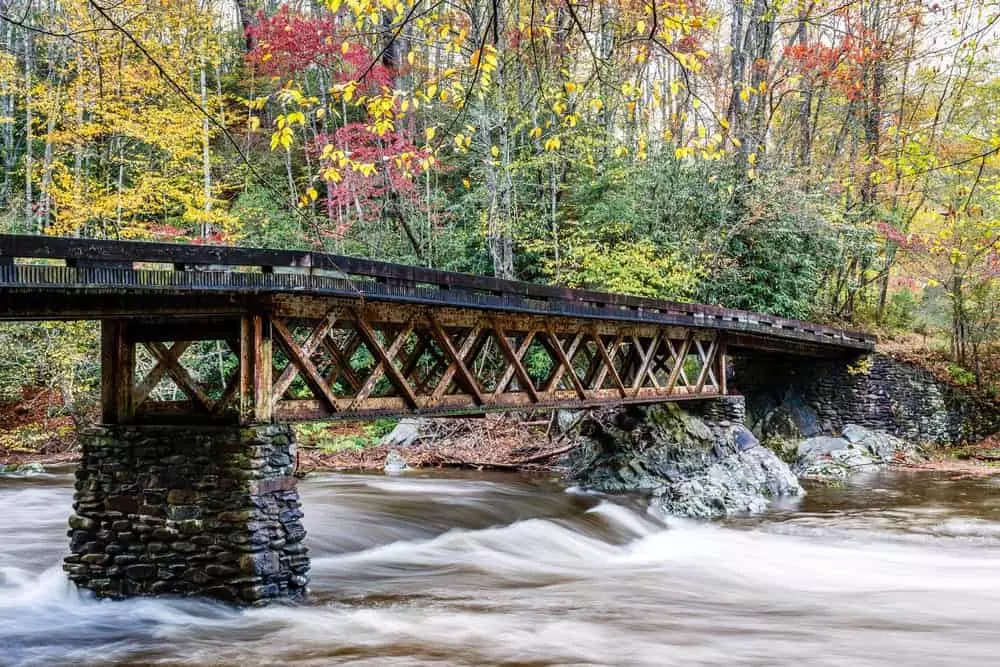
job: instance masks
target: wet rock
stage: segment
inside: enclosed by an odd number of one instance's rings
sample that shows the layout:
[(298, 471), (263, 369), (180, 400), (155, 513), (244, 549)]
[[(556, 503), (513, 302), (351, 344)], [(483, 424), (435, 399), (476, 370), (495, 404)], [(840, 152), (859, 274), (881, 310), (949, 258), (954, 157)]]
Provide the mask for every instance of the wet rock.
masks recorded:
[(392, 450), (387, 454), (383, 468), (386, 473), (399, 473), (408, 469), (408, 466), (405, 460), (397, 450)]
[(0, 464), (0, 474), (7, 474), (29, 476), (45, 473), (45, 469), (43, 465), (36, 462), (20, 464), (19, 466)]
[(885, 465), (897, 462), (911, 462), (921, 459), (923, 455), (919, 448), (887, 433), (872, 430), (853, 424), (845, 425), (841, 437), (823, 436), (809, 439), (799, 443), (797, 451), (798, 457), (793, 468), (800, 476), (817, 479), (843, 479), (858, 472), (869, 471)]
[(756, 438), (743, 425), (730, 419), (712, 419), (718, 410), (702, 416), (684, 410), (673, 403), (646, 407), (634, 407), (598, 412), (581, 423), (581, 445), (570, 455), (571, 479), (587, 487), (608, 492), (644, 490), (650, 492), (654, 507), (669, 514), (706, 518), (764, 510), (772, 498), (803, 495), (804, 491), (787, 464), (768, 449), (760, 446)]
[(381, 438), (379, 444), (388, 446), (403, 447), (409, 447), (419, 440), (422, 436), (422, 432), (425, 428), (427, 424), (427, 420), (416, 418), (404, 418), (400, 420), (392, 431)]

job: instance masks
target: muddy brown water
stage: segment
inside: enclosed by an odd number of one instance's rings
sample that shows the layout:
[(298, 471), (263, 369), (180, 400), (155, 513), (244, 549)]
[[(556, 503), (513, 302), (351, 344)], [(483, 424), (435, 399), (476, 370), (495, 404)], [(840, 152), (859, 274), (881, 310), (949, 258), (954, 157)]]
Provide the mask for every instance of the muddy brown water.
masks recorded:
[(0, 665), (192, 664), (216, 665), (1000, 665), (1000, 478), (954, 479), (935, 473), (889, 472), (860, 477), (841, 488), (813, 488), (803, 501), (778, 505), (766, 515), (705, 524), (650, 514), (641, 498), (613, 498), (581, 492), (544, 477), (501, 474), (314, 475), (301, 484), (313, 563), (312, 594), (306, 602), (243, 611), (195, 599), (140, 599), (122, 602), (97, 601), (73, 589), (60, 570), (73, 481), (69, 470), (28, 478), (0, 478)]

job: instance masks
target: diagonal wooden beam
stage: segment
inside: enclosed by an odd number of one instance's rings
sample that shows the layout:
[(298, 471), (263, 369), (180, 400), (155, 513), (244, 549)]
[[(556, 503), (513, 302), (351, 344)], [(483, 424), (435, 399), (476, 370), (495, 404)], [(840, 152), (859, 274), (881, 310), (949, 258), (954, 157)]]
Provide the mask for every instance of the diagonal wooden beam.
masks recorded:
[[(605, 379), (610, 370), (614, 370), (616, 386), (620, 388), (620, 391), (624, 391), (624, 385), (622, 381), (621, 376), (614, 364), (615, 359), (619, 348), (624, 340), (624, 334), (618, 333), (609, 350), (604, 349), (605, 364), (600, 371), (595, 381), (595, 388), (601, 389)], [(599, 341), (600, 336), (595, 330), (591, 332), (595, 339)], [(599, 344), (599, 349), (604, 347), (603, 344)]]
[[(365, 320), (361, 312), (356, 309), (352, 309), (355, 316), (357, 329), (367, 347), (373, 352), (381, 370), (403, 395), (404, 399), (411, 409), (416, 409), (418, 405), (414, 391), (400, 371), (393, 362), (413, 329), (413, 320), (409, 320), (397, 334), (388, 350), (383, 348), (370, 324)], [(372, 375), (376, 375), (376, 370)]]
[(550, 328), (548, 333), (558, 360), (561, 366), (559, 370), (547, 384), (553, 390), (557, 389), (562, 376), (568, 371), (573, 387), (582, 401), (587, 399), (586, 391), (574, 369), (571, 362), (584, 336), (584, 331), (577, 332), (572, 341), (568, 350), (564, 350), (555, 334)]
[[(494, 396), (498, 396), (506, 391), (508, 386), (516, 372), (514, 365), (509, 365), (502, 375), (494, 392)], [(515, 354), (515, 358), (523, 365), (523, 358), (537, 333), (537, 329), (527, 331), (518, 348)], [(529, 374), (526, 383), (530, 386), (532, 391), (537, 397), (537, 392)]]
[[(333, 328), (342, 309), (336, 308), (327, 312), (310, 333), (306, 340), (299, 349), (300, 355), (309, 360), (321, 343)], [(274, 384), (272, 394), (277, 400), (284, 395), (301, 371), (296, 364), (290, 364), (282, 372)], [(290, 343), (294, 344), (294, 340), (290, 338)], [(328, 384), (324, 381), (324, 387)]]
[[(595, 390), (600, 390), (606, 375), (610, 373), (613, 382), (623, 398), (627, 397), (627, 391), (614, 365), (612, 357), (604, 345), (599, 335), (595, 330), (591, 330), (590, 335), (596, 344), (600, 358), (603, 359), (603, 367), (599, 374), (594, 387)], [(620, 343), (621, 337), (620, 335), (613, 344), (612, 351)]]
[[(326, 382), (332, 387), (339, 377), (343, 376), (354, 392), (359, 392), (363, 384), (362, 380), (359, 378), (350, 363), (350, 356), (340, 350), (332, 337), (328, 335), (323, 341), (323, 345), (326, 350), (331, 356), (334, 362), (334, 367), (327, 377)], [(352, 332), (352, 339), (348, 339), (348, 344), (345, 349), (349, 349), (354, 339), (357, 339), (356, 333)]]
[[(167, 366), (161, 361), (157, 360), (157, 362), (147, 375), (135, 386), (133, 394), (133, 405), (137, 407), (146, 401), (150, 394), (155, 388), (167, 373)], [(192, 345), (194, 341), (177, 341), (169, 349), (165, 349), (165, 353), (175, 361)]]
[(672, 394), (678, 378), (683, 377), (686, 385), (688, 384), (685, 373), (683, 368), (693, 336), (692, 332), (688, 332), (685, 337), (679, 349), (675, 355), (672, 343), (668, 340), (668, 347), (674, 357), (674, 362), (666, 384), (665, 391), (668, 394)]
[(157, 360), (165, 366), (167, 372), (171, 378), (180, 389), (207, 411), (211, 412), (215, 403), (193, 379), (185, 368), (179, 363), (178, 359), (173, 357), (163, 344), (158, 342), (142, 343)]
[(712, 366), (717, 347), (714, 340), (710, 342), (706, 353), (700, 341), (695, 340), (695, 344), (699, 357), (702, 363), (702, 367), (698, 376), (695, 388), (695, 393), (699, 394), (703, 391), (707, 378), (712, 372)]
[(211, 411), (213, 415), (220, 415), (231, 402), (236, 395), (240, 388), (241, 380), (241, 376), (239, 372), (235, 372), (229, 380), (220, 399), (216, 401)]
[[(506, 336), (504, 329), (496, 318), (491, 318), (493, 329), (501, 350), (508, 361), (509, 365), (518, 376), (521, 385), (533, 402), (538, 402), (539, 398), (528, 373), (524, 367), (518, 352), (514, 350)], [(498, 383), (494, 395), (501, 393), (506, 389), (505, 384)]]
[[(634, 342), (640, 353), (640, 359), (641, 361), (639, 370), (636, 374), (632, 389), (634, 397), (638, 395), (646, 378), (650, 376), (649, 371), (652, 360), (656, 350), (659, 346), (660, 340), (663, 332), (657, 331), (651, 339), (650, 345), (643, 353), (641, 342), (637, 336), (632, 337)], [(653, 377), (654, 386), (658, 388), (659, 385)]]
[(414, 349), (405, 362), (401, 371), (403, 377), (409, 379), (411, 375), (415, 372), (421, 359), (430, 345), (429, 333), (422, 330), (415, 329), (418, 338)]
[[(270, 322), (279, 342), (289, 357), (290, 365), (296, 365), (307, 385), (318, 399), (324, 402), (329, 410), (333, 412), (337, 411), (337, 398), (331, 388), (312, 362), (307, 353), (299, 346), (283, 321), (278, 318), (271, 317)], [(275, 390), (272, 393), (272, 408), (280, 399), (283, 393)]]
[(580, 354), (585, 354), (588, 358), (587, 367), (582, 381), (585, 387), (589, 389), (597, 389), (594, 385), (594, 381), (603, 364), (602, 356), (595, 350), (591, 351), (586, 341), (589, 336), (589, 331), (584, 333), (585, 337)]
[(471, 329), (463, 344), (461, 349), (457, 350), (447, 334), (432, 312), (428, 311), (427, 317), (439, 346), (452, 361), (431, 397), (435, 401), (439, 400), (450, 384), (453, 377), (458, 374), (460, 382), (478, 405), (484, 404), (485, 400), (474, 377), (466, 365), (465, 358), (479, 339), (482, 332), (482, 326), (476, 326)]

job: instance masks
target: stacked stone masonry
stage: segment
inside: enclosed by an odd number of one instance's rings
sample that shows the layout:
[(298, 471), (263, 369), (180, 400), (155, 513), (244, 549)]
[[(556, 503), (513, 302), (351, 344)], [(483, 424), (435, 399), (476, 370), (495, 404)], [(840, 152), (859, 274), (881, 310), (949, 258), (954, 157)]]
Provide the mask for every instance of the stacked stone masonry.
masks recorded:
[(82, 439), (82, 459), (76, 475), (75, 514), (69, 519), (70, 554), (63, 567), (76, 584), (101, 596), (115, 598), (140, 595), (203, 595), (239, 604), (252, 604), (273, 598), (299, 596), (307, 587), (309, 566), (299, 495), (296, 489), (294, 436), (290, 426), (270, 425), (253, 427), (103, 426), (88, 430)]
[(792, 416), (803, 436), (840, 432), (846, 424), (857, 424), (873, 430), (882, 431), (914, 443), (953, 444), (978, 440), (1000, 430), (1000, 414), (997, 407), (964, 390), (937, 379), (930, 371), (885, 355), (873, 354), (851, 360), (838, 359), (824, 360), (756, 353), (735, 358), (732, 390), (747, 396), (748, 422), (760, 435), (769, 436), (768, 430), (776, 425), (768, 419), (781, 411)]

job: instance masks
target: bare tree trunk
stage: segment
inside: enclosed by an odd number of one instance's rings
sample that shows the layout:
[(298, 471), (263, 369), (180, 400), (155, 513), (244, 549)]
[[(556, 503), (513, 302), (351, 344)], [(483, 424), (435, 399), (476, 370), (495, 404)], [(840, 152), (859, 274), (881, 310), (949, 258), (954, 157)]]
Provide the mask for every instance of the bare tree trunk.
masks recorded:
[(25, 217), (29, 227), (34, 227), (34, 210), (32, 177), (33, 173), (33, 154), (32, 150), (33, 134), (33, 100), (31, 91), (32, 87), (33, 61), (33, 40), (30, 32), (26, 31), (24, 36), (25, 78), (25, 147), (24, 166), (25, 188)]
[[(212, 197), (212, 183), (210, 141), (210, 127), (208, 117), (204, 116), (202, 120), (203, 166), (203, 182), (204, 210), (207, 215), (212, 209), (213, 204)], [(208, 110), (208, 101), (205, 56), (201, 58), (200, 77), (200, 88), (202, 109)], [(208, 238), (212, 231), (210, 224), (207, 219), (202, 222), (201, 233), (202, 238)]]

